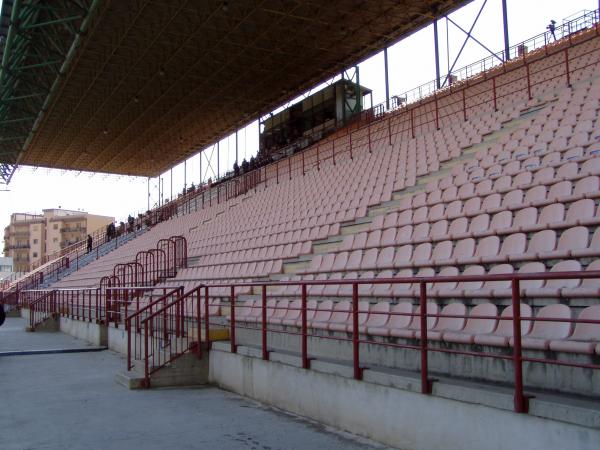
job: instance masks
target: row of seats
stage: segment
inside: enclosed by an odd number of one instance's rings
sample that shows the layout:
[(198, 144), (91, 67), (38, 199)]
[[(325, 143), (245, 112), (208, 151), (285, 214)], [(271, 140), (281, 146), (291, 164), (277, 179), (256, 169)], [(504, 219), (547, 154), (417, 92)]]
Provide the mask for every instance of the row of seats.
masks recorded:
[[(522, 348), (533, 350), (547, 350), (600, 355), (600, 304), (583, 308), (573, 325), (573, 313), (568, 306), (560, 304), (543, 306), (534, 317), (530, 305), (520, 303)], [(466, 344), (474, 344), (504, 347), (514, 346), (513, 319), (513, 306), (508, 306), (498, 315), (498, 307), (492, 303), (477, 304), (469, 312), (463, 303), (451, 303), (440, 309), (437, 303), (427, 302), (427, 340)], [(362, 334), (392, 338), (419, 339), (421, 326), (420, 307), (415, 308), (411, 302), (390, 303), (386, 302), (371, 303), (361, 300), (358, 305), (358, 331)], [(352, 305), (350, 301), (323, 301), (307, 300), (307, 327), (313, 329), (353, 333)], [(266, 305), (267, 323), (271, 325), (299, 327), (301, 323), (301, 302), (297, 300), (271, 300)], [(236, 321), (243, 323), (260, 323), (262, 319), (262, 301), (252, 300), (236, 306)], [(599, 321), (594, 323), (577, 321)]]
[[(466, 266), (461, 272), (457, 266), (453, 265), (444, 266), (438, 271), (429, 264), (419, 267), (407, 267), (399, 270), (385, 269), (370, 270), (360, 267), (350, 270), (283, 277), (282, 281), (300, 282), (305, 281), (358, 280), (425, 277), (502, 275), (517, 273), (522, 274), (547, 272), (545, 264), (538, 261), (529, 261), (519, 266), (507, 263), (492, 265), (487, 272), (484, 266), (477, 264)], [(532, 298), (597, 298), (600, 293), (600, 280), (592, 278), (582, 279), (525, 280), (521, 282), (521, 296)], [(452, 298), (509, 298), (512, 294), (511, 281), (473, 281), (451, 282), (441, 280), (435, 283), (427, 283), (428, 295), (433, 297)], [(419, 282), (401, 283), (384, 282), (375, 285), (364, 281), (359, 287), (360, 296), (387, 297), (418, 297), (419, 292)], [(326, 285), (315, 284), (308, 287), (308, 292), (312, 295), (326, 297), (351, 296), (351, 285), (330, 284)], [(582, 266), (579, 260), (563, 259), (554, 263), (548, 272), (552, 273), (573, 272), (582, 271)], [(300, 296), (300, 287), (296, 285), (272, 288), (272, 294), (283, 296)], [(587, 265), (586, 271), (600, 270), (600, 260), (594, 260)]]
[(536, 260), (546, 260), (600, 256), (600, 228), (596, 228), (590, 240), (588, 227), (579, 226), (565, 229), (558, 238), (555, 230), (542, 230), (535, 233), (528, 239), (525, 233), (515, 233), (508, 235), (493, 235), (475, 239), (471, 237), (420, 243), (360, 249), (315, 255), (304, 273), (340, 272), (352, 270), (391, 269), (396, 268), (498, 263), (511, 261), (516, 262)]

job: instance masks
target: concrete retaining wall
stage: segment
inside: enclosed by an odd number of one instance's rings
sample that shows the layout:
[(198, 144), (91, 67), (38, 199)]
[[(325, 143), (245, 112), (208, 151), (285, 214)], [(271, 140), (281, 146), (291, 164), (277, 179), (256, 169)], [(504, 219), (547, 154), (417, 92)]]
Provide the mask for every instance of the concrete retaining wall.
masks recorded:
[[(432, 375), (458, 377), (469, 380), (513, 384), (513, 364), (511, 360), (477, 357), (433, 351), (428, 355), (429, 369)], [(524, 379), (526, 386), (596, 397), (600, 397), (600, 371), (596, 370), (556, 365), (531, 363), (524, 362)], [(416, 371), (420, 370), (420, 352), (410, 349), (368, 344), (360, 344), (360, 365), (388, 367)], [(309, 356), (349, 361), (353, 358), (351, 341), (308, 337)], [(547, 358), (583, 364), (596, 364), (595, 355), (533, 351), (524, 351), (524, 355), (535, 358)], [(287, 334), (268, 332), (268, 347), (296, 353), (300, 352), (300, 337), (294, 334)], [(433, 348), (439, 347), (465, 351), (480, 351), (491, 354), (512, 355), (512, 348), (503, 348), (487, 346), (475, 346), (432, 341), (429, 345)], [(236, 340), (239, 344), (259, 347), (261, 343), (260, 331), (239, 328), (236, 333)], [(348, 339), (350, 335), (317, 330), (325, 336), (332, 336)], [(415, 340), (398, 339), (397, 343), (419, 345), (419, 341)], [(389, 342), (381, 338), (372, 338), (384, 342)], [(297, 332), (294, 327), (287, 330)]]
[(433, 395), (428, 396), (413, 392), (312, 370), (304, 370), (294, 366), (228, 352), (214, 348), (210, 355), (210, 370), (209, 381), (223, 388), (316, 420), (323, 423), (403, 449), (444, 450), (457, 448), (479, 450), (485, 448), (542, 450), (574, 448), (596, 450), (600, 441), (600, 428), (585, 427), (477, 404), (470, 400), (463, 402)]
[(60, 331), (75, 337), (86, 341), (96, 346), (103, 346), (107, 345), (108, 338), (107, 327), (99, 324), (82, 321), (74, 320), (64, 317), (60, 317)]

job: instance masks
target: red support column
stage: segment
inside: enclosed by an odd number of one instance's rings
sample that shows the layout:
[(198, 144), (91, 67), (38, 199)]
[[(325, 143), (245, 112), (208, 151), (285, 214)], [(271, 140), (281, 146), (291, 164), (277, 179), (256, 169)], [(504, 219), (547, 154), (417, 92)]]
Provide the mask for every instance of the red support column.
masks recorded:
[(427, 307), (426, 282), (420, 282), (420, 337), (421, 359), (421, 392), (424, 394), (431, 394), (431, 383), (428, 376), (428, 359), (427, 314)]
[(202, 341), (201, 334), (202, 328), (201, 321), (202, 317), (201, 301), (202, 293), (200, 287), (195, 289), (196, 299), (196, 323), (197, 323), (196, 327), (198, 335), (197, 350), (197, 354), (200, 359), (202, 356)]
[(467, 121), (466, 102), (466, 92), (465, 94), (466, 89), (464, 87), (462, 90), (462, 97), (463, 115), (464, 121)]
[(269, 353), (267, 349), (267, 315), (266, 311), (267, 307), (267, 286), (263, 284), (262, 289), (262, 306), (261, 304), (262, 310), (261, 330), (262, 338), (262, 360), (269, 360)]
[(439, 130), (439, 109), (438, 104), (437, 93), (434, 92), (435, 108), (435, 118), (436, 130)]
[(305, 370), (310, 368), (310, 364), (308, 356), (307, 343), (307, 288), (306, 284), (302, 284), (301, 289), (301, 348), (302, 366)]
[(513, 338), (514, 342), (513, 351), (514, 373), (515, 390), (514, 399), (514, 404), (515, 412), (520, 413), (528, 413), (528, 399), (525, 397), (523, 387), (522, 362), (521, 331), (520, 302), (520, 284), (518, 279), (514, 278), (512, 281), (512, 298), (513, 320)]
[(391, 125), (391, 117), (392, 116), (388, 117), (388, 132), (389, 142), (389, 146), (392, 146), (392, 142)]
[(528, 98), (530, 101), (532, 98), (531, 90), (531, 86), (530, 73), (529, 64), (525, 63), (526, 71), (527, 86)]
[(353, 160), (352, 137), (352, 131), (350, 131), (349, 134), (349, 143), (350, 159)]
[(496, 80), (496, 79), (495, 75), (492, 79), (493, 98), (494, 106), (494, 111), (496, 112), (498, 111), (497, 100)]
[(207, 347), (207, 349), (210, 349), (211, 345), (210, 333), (209, 314), (209, 287), (205, 285), (205, 300), (204, 304), (205, 328), (205, 339)]
[(335, 139), (333, 139), (332, 142), (332, 157), (334, 167), (336, 165), (335, 154)]
[(415, 134), (414, 117), (414, 108), (411, 108), (410, 113), (410, 121), (412, 138), (414, 139), (415, 138)]
[(354, 378), (358, 380), (362, 380), (362, 370), (360, 366), (360, 352), (359, 354), (360, 346), (359, 338), (358, 321), (358, 283), (353, 283), (352, 288), (352, 318), (353, 334), (352, 338), (353, 348), (353, 356)]
[(231, 343), (230, 350), (232, 354), (237, 352), (236, 340), (235, 329), (236, 326), (235, 321), (235, 288), (232, 284), (231, 289), (231, 297), (230, 320), (230, 345)]
[(565, 56), (566, 75), (567, 85), (569, 87), (571, 87), (570, 74), (569, 59), (568, 50), (570, 49), (566, 48), (565, 48), (564, 52)]
[(371, 138), (371, 123), (369, 120), (368, 127), (368, 145), (369, 153), (372, 153)]

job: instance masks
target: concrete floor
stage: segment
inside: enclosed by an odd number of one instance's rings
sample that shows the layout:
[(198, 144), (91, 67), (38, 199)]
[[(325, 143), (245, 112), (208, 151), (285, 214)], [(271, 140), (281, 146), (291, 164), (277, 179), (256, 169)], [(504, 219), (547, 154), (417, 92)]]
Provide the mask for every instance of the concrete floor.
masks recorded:
[[(122, 355), (109, 351), (98, 352), (0, 356), (0, 449), (251, 449), (338, 449), (383, 448), (377, 444), (328, 429), (320, 425), (212, 387), (196, 389), (167, 389), (143, 391), (130, 391), (116, 384), (113, 376), (126, 366)], [(24, 333), (24, 320), (9, 318), (0, 329), (0, 352), (11, 350), (32, 350), (86, 347), (85, 343), (60, 333)]]

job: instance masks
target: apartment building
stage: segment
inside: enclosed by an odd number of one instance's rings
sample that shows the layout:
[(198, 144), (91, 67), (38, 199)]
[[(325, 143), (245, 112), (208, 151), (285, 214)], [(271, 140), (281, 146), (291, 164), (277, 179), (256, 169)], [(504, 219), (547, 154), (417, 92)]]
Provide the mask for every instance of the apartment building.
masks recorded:
[(113, 217), (90, 214), (86, 212), (61, 209), (44, 209), (42, 214), (16, 213), (12, 214), (10, 224), (4, 229), (4, 256), (13, 257), (14, 271), (26, 271), (46, 256), (54, 254), (66, 247), (87, 238), (86, 236), (114, 221)]

